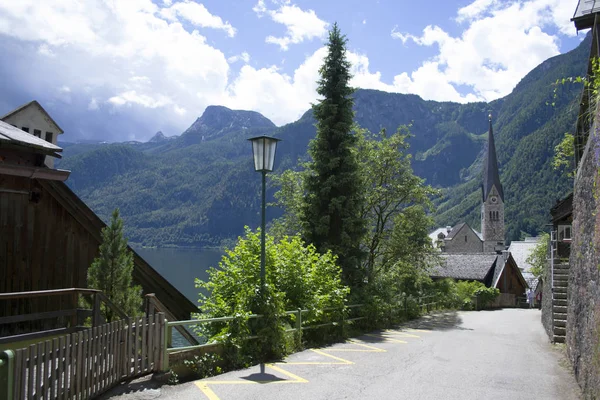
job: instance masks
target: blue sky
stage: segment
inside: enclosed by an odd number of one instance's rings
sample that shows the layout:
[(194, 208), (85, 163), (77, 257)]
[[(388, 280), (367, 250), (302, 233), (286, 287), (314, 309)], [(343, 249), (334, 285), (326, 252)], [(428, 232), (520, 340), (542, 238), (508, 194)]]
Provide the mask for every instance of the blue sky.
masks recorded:
[(413, 93), (430, 100), (466, 102), (492, 100), (507, 95), (525, 74), (547, 58), (574, 49), (584, 37), (584, 31), (578, 34), (570, 21), (577, 2), (564, 0), (432, 0), (426, 3), (401, 0), (86, 0), (0, 0), (0, 70), (4, 79), (0, 85), (0, 115), (31, 99), (38, 99), (65, 130), (62, 140), (94, 139), (111, 141), (146, 140), (160, 129), (167, 135), (180, 134), (211, 104), (258, 111), (280, 125), (297, 120), (317, 98), (315, 90), (319, 66), (325, 53), (324, 45), (328, 29), (335, 20), (348, 38), (348, 58), (353, 63), (354, 86), (403, 93)]

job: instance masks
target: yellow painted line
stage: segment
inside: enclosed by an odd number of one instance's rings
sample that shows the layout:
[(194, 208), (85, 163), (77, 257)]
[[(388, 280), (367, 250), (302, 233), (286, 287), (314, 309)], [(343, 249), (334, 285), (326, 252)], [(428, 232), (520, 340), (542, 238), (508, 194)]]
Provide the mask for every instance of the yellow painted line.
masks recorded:
[(410, 332), (412, 331), (414, 332), (431, 333), (431, 330), (418, 329), (410, 328), (405, 329)]
[(272, 369), (285, 375), (295, 380), (293, 381), (283, 381), (273, 382), (276, 383), (308, 383), (308, 380), (307, 380), (296, 375), (290, 372), (276, 366), (277, 365), (269, 364), (265, 364)]
[(328, 354), (320, 350), (315, 349), (311, 349), (311, 351), (316, 352), (314, 353), (320, 354), (327, 357), (338, 360), (345, 364), (354, 364), (354, 363), (348, 360)]
[(415, 335), (406, 333), (401, 331), (387, 330), (386, 330), (383, 332), (399, 336), (407, 337), (420, 338), (420, 336)]
[(195, 382), (196, 385), (209, 400), (220, 400), (218, 396), (210, 389), (206, 383), (200, 382)]
[(353, 341), (347, 341), (347, 343), (352, 344), (358, 346), (364, 347), (365, 349), (340, 348), (323, 349), (323, 351), (338, 352), (386, 352), (386, 350), (382, 349), (372, 346), (370, 346), (366, 344), (360, 343)]
[(387, 341), (395, 343), (402, 343), (407, 344), (408, 342), (400, 340), (390, 338), (386, 336), (382, 335), (369, 334), (365, 334), (365, 336), (368, 336), (377, 338), (384, 339)]

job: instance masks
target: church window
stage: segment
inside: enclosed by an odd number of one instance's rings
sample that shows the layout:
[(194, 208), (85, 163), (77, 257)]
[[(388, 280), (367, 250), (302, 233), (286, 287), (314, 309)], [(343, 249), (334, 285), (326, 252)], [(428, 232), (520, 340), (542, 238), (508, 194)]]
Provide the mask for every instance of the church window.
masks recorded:
[(465, 241), (466, 243), (467, 241), (467, 236), (464, 237)]

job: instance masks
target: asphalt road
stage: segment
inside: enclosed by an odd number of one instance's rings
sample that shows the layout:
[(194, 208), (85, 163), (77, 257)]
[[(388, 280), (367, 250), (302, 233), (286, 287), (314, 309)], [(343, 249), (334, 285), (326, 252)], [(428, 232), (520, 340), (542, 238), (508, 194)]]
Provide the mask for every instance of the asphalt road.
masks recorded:
[(389, 331), (375, 332), (344, 343), (325, 348), (308, 350), (291, 356), (283, 362), (265, 366), (264, 375), (259, 366), (181, 385), (139, 390), (132, 388), (130, 393), (111, 397), (120, 400), (156, 399), (190, 400), (207, 399), (211, 400), (256, 399), (264, 400), (295, 399), (485, 399), (525, 399), (562, 400), (579, 399), (579, 389), (568, 369), (560, 348), (550, 345), (541, 324), (539, 310), (506, 309), (497, 311), (455, 312), (429, 316)]

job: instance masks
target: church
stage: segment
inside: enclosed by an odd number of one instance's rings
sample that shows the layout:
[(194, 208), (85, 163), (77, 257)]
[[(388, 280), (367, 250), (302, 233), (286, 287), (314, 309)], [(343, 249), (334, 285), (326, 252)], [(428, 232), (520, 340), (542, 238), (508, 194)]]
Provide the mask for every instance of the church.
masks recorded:
[(505, 197), (500, 178), (493, 132), (492, 119), (490, 114), (489, 123), (487, 149), (483, 166), (481, 217), (481, 232), (478, 232), (464, 222), (459, 223), (453, 227), (439, 228), (429, 235), (435, 247), (440, 248), (442, 264), (433, 269), (429, 275), (434, 279), (451, 278), (459, 280), (473, 280), (482, 282), (488, 287), (495, 287), (500, 289), (501, 295), (497, 302), (496, 306), (515, 306), (519, 297), (523, 297), (528, 286), (511, 252), (506, 249), (505, 240), (504, 206), (505, 202)]

